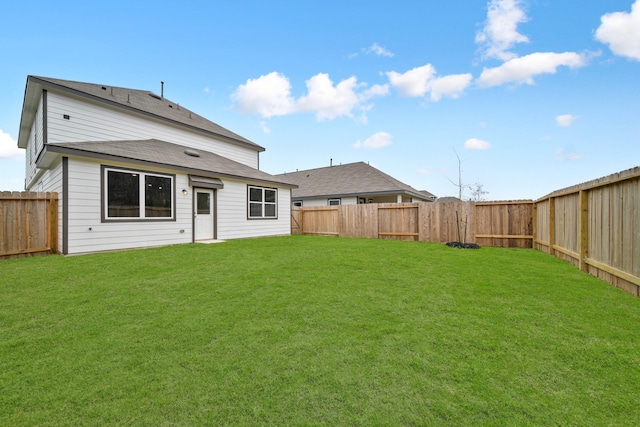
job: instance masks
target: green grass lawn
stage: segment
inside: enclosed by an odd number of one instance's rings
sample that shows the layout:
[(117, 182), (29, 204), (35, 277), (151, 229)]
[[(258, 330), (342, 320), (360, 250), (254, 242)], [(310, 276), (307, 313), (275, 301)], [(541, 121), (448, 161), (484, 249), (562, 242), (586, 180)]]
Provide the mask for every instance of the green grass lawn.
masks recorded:
[(151, 425), (640, 425), (640, 299), (585, 274), (569, 264), (534, 250), (487, 248), (465, 251), (436, 244), (375, 240), (292, 236), (231, 241), (212, 245), (189, 245), (71, 257), (50, 256), (0, 261), (0, 425)]

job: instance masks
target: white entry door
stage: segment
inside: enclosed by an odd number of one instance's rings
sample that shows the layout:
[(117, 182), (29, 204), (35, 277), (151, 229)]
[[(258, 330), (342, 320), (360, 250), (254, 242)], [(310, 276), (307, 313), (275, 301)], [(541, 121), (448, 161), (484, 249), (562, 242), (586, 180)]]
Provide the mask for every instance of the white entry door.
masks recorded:
[(194, 208), (194, 240), (198, 241), (203, 240), (214, 240), (214, 195), (213, 190), (205, 189), (195, 189)]

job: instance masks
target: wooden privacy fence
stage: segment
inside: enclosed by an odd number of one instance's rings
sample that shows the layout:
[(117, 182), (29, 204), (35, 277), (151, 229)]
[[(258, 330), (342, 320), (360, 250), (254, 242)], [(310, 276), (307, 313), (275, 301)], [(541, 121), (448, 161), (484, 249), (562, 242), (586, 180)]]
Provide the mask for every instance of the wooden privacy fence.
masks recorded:
[(32, 255), (57, 253), (58, 232), (58, 193), (24, 192), (0, 192), (0, 259)]
[(365, 204), (301, 208), (292, 210), (292, 234), (310, 234), (352, 237), (409, 240), (442, 243), (456, 241), (492, 246), (532, 248), (532, 201), (518, 201), (514, 202), (458, 202)]
[(582, 270), (640, 297), (640, 167), (631, 169), (555, 192), (536, 201), (534, 207), (534, 248), (571, 262)]

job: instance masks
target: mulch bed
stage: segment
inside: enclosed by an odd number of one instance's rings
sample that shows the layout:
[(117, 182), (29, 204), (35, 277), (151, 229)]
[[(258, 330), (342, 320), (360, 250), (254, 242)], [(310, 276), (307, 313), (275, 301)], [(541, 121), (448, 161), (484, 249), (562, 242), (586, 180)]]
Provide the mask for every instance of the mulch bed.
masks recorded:
[(449, 242), (445, 245), (452, 247), (462, 249), (480, 249), (480, 246), (476, 244), (472, 243), (453, 242)]

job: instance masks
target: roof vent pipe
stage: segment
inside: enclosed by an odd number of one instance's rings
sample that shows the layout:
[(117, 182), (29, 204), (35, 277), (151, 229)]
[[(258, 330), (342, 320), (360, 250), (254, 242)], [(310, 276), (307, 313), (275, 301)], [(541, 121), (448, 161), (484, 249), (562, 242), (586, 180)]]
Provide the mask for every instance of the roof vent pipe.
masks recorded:
[(332, 167), (332, 158), (330, 158), (330, 167)]
[(164, 98), (164, 81), (161, 81), (161, 98)]

